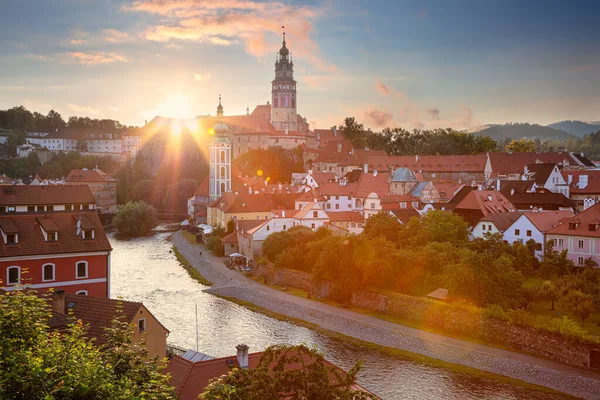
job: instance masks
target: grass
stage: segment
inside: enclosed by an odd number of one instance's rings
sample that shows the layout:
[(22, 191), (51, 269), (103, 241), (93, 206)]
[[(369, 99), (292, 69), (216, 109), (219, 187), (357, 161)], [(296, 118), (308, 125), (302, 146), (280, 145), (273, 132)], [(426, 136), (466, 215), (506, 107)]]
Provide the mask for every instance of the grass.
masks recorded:
[[(325, 329), (315, 324), (272, 311), (259, 306), (253, 303), (241, 300), (231, 297), (214, 294), (216, 296), (244, 307), (254, 312), (260, 313), (275, 319), (304, 327), (328, 336), (339, 341), (352, 344), (352, 345), (402, 359), (406, 361), (415, 362), (429, 367), (449, 370), (456, 373), (465, 374), (482, 379), (490, 379), (504, 383), (522, 387), (529, 390), (556, 395), (564, 396), (564, 398), (575, 398), (573, 397), (552, 389), (504, 376), (458, 364), (448, 362), (408, 351), (388, 347), (365, 341), (336, 332)], [(270, 285), (268, 286), (275, 287), (281, 285)]]
[(191, 244), (195, 245), (196, 244), (197, 244), (195, 235), (188, 231), (182, 230), (181, 232), (183, 237)]
[(197, 269), (193, 267), (181, 253), (177, 250), (175, 246), (173, 246), (172, 249), (177, 259), (183, 268), (187, 271), (191, 278), (195, 280), (199, 283), (205, 286), (212, 286), (212, 282), (203, 277)]

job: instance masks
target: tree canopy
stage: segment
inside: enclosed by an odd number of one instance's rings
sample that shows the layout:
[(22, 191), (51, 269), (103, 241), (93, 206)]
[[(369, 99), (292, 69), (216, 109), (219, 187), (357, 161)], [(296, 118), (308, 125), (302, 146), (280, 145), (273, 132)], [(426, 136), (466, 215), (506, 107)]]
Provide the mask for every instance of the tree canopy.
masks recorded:
[(173, 388), (168, 385), (168, 377), (162, 374), (156, 360), (148, 360), (148, 353), (144, 342), (133, 342), (134, 327), (116, 317), (106, 331), (107, 343), (99, 347), (85, 336), (86, 328), (80, 321), (70, 324), (67, 329), (59, 332), (48, 330), (48, 321), (52, 315), (48, 301), (29, 290), (17, 290), (0, 295), (0, 391), (0, 399), (98, 399), (175, 399)]
[(157, 212), (153, 206), (143, 201), (135, 202), (130, 201), (126, 205), (120, 206), (112, 221), (113, 226), (117, 229), (120, 235), (128, 237), (147, 235), (154, 228), (158, 225)]

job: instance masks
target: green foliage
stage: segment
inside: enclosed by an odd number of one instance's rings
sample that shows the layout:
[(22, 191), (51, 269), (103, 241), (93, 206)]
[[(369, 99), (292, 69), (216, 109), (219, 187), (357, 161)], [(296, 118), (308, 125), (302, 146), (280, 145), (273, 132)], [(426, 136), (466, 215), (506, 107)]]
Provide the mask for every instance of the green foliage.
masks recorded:
[(107, 343), (99, 348), (85, 337), (85, 328), (80, 321), (71, 324), (64, 332), (48, 332), (48, 320), (52, 316), (48, 301), (36, 296), (33, 291), (16, 290), (0, 296), (0, 392), (0, 398), (5, 399), (141, 399), (175, 399), (173, 388), (168, 385), (168, 377), (162, 374), (155, 360), (149, 360), (144, 342), (133, 342), (134, 327), (116, 318), (106, 332)]
[(595, 309), (592, 296), (581, 291), (576, 289), (571, 289), (567, 294), (564, 299), (565, 302), (570, 305), (572, 309), (574, 314), (581, 319), (584, 324), (586, 319), (588, 319)]
[(561, 296), (560, 290), (555, 285), (552, 281), (547, 280), (540, 286), (537, 293), (539, 298), (543, 300), (551, 303), (551, 310), (554, 310), (555, 302), (559, 300)]
[(505, 150), (508, 152), (534, 152), (537, 148), (536, 143), (532, 140), (523, 138), (519, 140), (513, 140), (505, 146)]
[(225, 236), (226, 232), (221, 226), (213, 228), (212, 234), (207, 237), (206, 240), (207, 247), (214, 255), (219, 256), (224, 256), (224, 247), (220, 239)]
[(359, 149), (363, 149), (367, 146), (368, 138), (373, 134), (365, 131), (363, 125), (358, 123), (354, 117), (348, 117), (350, 118), (345, 118), (344, 125), (340, 125), (338, 129), (340, 130), (345, 138), (351, 141), (354, 148)]
[[(262, 176), (263, 179), (268, 179), (270, 183), (283, 182), (291, 182), (292, 173), (297, 172), (303, 172), (304, 168), (302, 157), (295, 152), (278, 146), (265, 149), (253, 149), (237, 157), (233, 161), (233, 168), (240, 172), (242, 175), (250, 177)], [(263, 171), (259, 176), (258, 171)]]
[(392, 215), (388, 212), (384, 211), (380, 211), (380, 212), (368, 218), (364, 226), (363, 234), (370, 238), (375, 238), (381, 236), (394, 243), (398, 238), (398, 234), (402, 226), (400, 222)]
[(278, 232), (268, 235), (263, 244), (263, 255), (268, 258), (271, 262), (275, 262), (279, 256), (284, 250), (304, 244), (314, 239), (315, 234), (310, 228), (302, 226), (296, 226), (284, 231)]
[(151, 205), (142, 201), (138, 202), (130, 202), (123, 206), (120, 206), (115, 216), (112, 221), (113, 226), (118, 230), (120, 235), (127, 237), (140, 236), (149, 234), (151, 230), (158, 225), (158, 220), (155, 208)]
[(552, 240), (546, 241), (543, 260), (540, 266), (539, 272), (542, 277), (547, 279), (558, 276), (563, 276), (569, 272), (574, 266), (573, 262), (568, 257), (568, 253), (566, 249), (561, 251), (560, 252), (554, 249), (554, 244)]
[(357, 373), (361, 370), (362, 363), (358, 362), (345, 374), (337, 368), (327, 363), (324, 358), (319, 352), (304, 345), (294, 346), (277, 345), (269, 347), (264, 351), (258, 364), (255, 368), (247, 369), (234, 368), (226, 375), (212, 382), (201, 395), (199, 399), (208, 400), (224, 399), (233, 400), (278, 400), (283, 398), (321, 400), (358, 400), (375, 399), (376, 397), (370, 394), (353, 390), (351, 386), (355, 382)]
[(162, 203), (164, 211), (184, 213), (187, 213), (187, 201), (195, 192), (199, 185), (198, 181), (194, 179), (182, 178), (179, 181), (167, 186)]
[(468, 223), (461, 218), (460, 216), (440, 210), (433, 210), (418, 218), (414, 217), (410, 219), (405, 228), (400, 231), (399, 237), (401, 245), (423, 246), (431, 242), (449, 242), (458, 245), (463, 245), (468, 242), (469, 236)]

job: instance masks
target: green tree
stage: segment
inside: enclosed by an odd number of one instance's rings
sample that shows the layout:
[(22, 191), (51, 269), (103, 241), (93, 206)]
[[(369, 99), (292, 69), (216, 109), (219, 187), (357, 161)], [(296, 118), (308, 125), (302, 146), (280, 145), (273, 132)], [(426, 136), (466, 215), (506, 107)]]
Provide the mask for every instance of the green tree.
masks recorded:
[(87, 152), (88, 150), (88, 145), (87, 140), (83, 139), (79, 139), (76, 144), (76, 147), (77, 151), (82, 152)]
[(540, 266), (539, 272), (542, 277), (547, 278), (558, 276), (563, 276), (569, 272), (574, 266), (573, 262), (568, 257), (568, 253), (566, 249), (560, 252), (554, 249), (554, 244), (552, 240), (546, 241), (543, 260)]
[(150, 398), (155, 399), (175, 399), (173, 388), (168, 385), (168, 377), (162, 373), (155, 360), (147, 360), (143, 343), (133, 343), (133, 327), (116, 319), (107, 331), (107, 344), (99, 347), (85, 336), (85, 328), (80, 321), (70, 324), (67, 329), (57, 332), (48, 331), (48, 322), (52, 315), (48, 301), (31, 291), (17, 290), (0, 295), (0, 391), (0, 399), (84, 399), (97, 400), (104, 399), (117, 400)]
[(373, 238), (381, 236), (392, 242), (396, 242), (398, 238), (398, 234), (402, 227), (402, 224), (392, 215), (386, 211), (380, 211), (380, 212), (368, 218), (364, 226), (363, 234), (369, 238)]
[(357, 400), (376, 399), (374, 395), (351, 389), (357, 374), (361, 370), (362, 363), (358, 362), (346, 373), (326, 362), (324, 358), (319, 352), (304, 345), (294, 346), (277, 345), (267, 348), (263, 353), (259, 362), (255, 368), (247, 369), (234, 368), (226, 375), (212, 382), (199, 397), (206, 400), (226, 399), (231, 400), (277, 400), (284, 398), (295, 399), (328, 400)]
[(590, 317), (594, 310), (594, 302), (592, 296), (584, 293), (578, 290), (570, 290), (565, 297), (565, 302), (569, 304), (574, 314), (582, 320), (582, 324), (585, 325), (585, 321)]
[(131, 202), (131, 201), (123, 206), (120, 206), (112, 221), (113, 226), (118, 230), (120, 235), (127, 237), (140, 236), (149, 234), (151, 230), (158, 225), (158, 220), (155, 208), (151, 205), (143, 201), (137, 202)]
[(534, 140), (524, 138), (519, 140), (513, 140), (506, 146), (505, 150), (509, 152), (533, 152), (537, 150)]
[(466, 245), (469, 240), (469, 235), (468, 224), (463, 218), (458, 215), (439, 210), (433, 210), (426, 213), (419, 218), (412, 217), (409, 221), (399, 233), (400, 242), (402, 245), (423, 246), (430, 242), (449, 242), (459, 246)]
[(543, 300), (551, 303), (551, 310), (554, 311), (555, 307), (555, 302), (559, 300), (561, 296), (561, 292), (555, 285), (552, 281), (547, 280), (540, 286), (537, 293), (539, 298)]
[(358, 123), (354, 117), (349, 117), (344, 119), (344, 125), (340, 125), (338, 128), (342, 133), (345, 138), (351, 141), (354, 148), (359, 149), (364, 149), (367, 144), (367, 136), (363, 125)]

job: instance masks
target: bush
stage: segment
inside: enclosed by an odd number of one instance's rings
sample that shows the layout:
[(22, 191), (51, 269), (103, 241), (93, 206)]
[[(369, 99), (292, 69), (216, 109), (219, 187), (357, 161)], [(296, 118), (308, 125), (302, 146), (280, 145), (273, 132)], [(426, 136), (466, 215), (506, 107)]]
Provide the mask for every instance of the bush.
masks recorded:
[(158, 225), (158, 220), (156, 211), (154, 207), (142, 201), (138, 202), (130, 202), (125, 205), (120, 207), (112, 222), (113, 226), (118, 230), (120, 235), (128, 237), (132, 237), (146, 235), (150, 233), (150, 231)]

